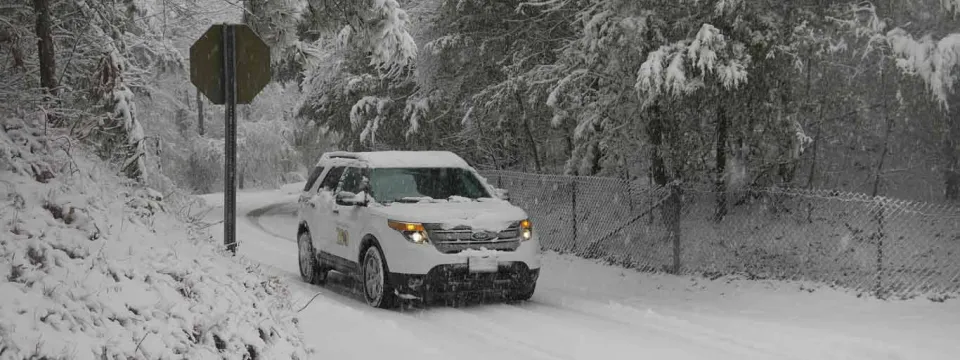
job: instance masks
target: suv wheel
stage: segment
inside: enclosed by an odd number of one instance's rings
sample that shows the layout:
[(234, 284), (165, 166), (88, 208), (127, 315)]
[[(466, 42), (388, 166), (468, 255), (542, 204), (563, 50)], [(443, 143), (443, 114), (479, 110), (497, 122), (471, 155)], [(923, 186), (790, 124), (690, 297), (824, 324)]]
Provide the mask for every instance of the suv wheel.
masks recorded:
[(396, 303), (396, 298), (392, 287), (389, 283), (388, 268), (382, 252), (377, 245), (371, 245), (365, 252), (362, 260), (361, 269), (361, 277), (365, 299), (369, 305), (379, 308), (388, 308), (393, 307)]
[(535, 291), (536, 285), (534, 282), (533, 284), (525, 286), (522, 289), (514, 291), (508, 295), (508, 299), (512, 301), (526, 301), (532, 298)]
[(305, 231), (298, 236), (298, 252), (300, 273), (303, 281), (312, 284), (320, 285), (325, 284), (327, 272), (321, 267), (312, 244), (310, 233)]

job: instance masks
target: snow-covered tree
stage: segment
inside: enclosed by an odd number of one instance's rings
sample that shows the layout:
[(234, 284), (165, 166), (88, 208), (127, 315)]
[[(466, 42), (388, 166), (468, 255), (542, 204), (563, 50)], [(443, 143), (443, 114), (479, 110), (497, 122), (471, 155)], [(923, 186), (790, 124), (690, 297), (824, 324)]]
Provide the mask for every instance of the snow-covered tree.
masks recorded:
[(119, 152), (122, 156), (121, 170), (130, 178), (141, 182), (145, 181), (146, 170), (144, 135), (144, 131), (137, 118), (137, 110), (134, 95), (124, 81), (125, 66), (126, 62), (116, 49), (102, 58), (100, 71), (96, 74), (100, 82), (94, 93), (101, 99), (102, 105), (106, 113), (106, 119), (101, 121), (101, 129), (97, 129), (95, 137), (101, 138), (101, 150), (104, 155)]
[[(896, 109), (905, 111), (910, 106), (929, 107), (925, 100), (933, 102), (940, 111), (923, 114), (936, 120), (925, 124), (923, 131), (915, 131), (916, 125), (910, 121), (909, 114), (898, 114), (890, 119), (888, 126), (894, 128), (890, 139), (883, 143), (893, 142), (892, 147), (904, 140), (902, 133), (909, 131), (911, 136), (921, 136), (927, 141), (940, 142), (940, 151), (923, 149), (927, 152), (926, 159), (938, 159), (932, 163), (924, 164), (926, 168), (940, 169), (943, 177), (943, 195), (950, 200), (960, 200), (960, 142), (954, 140), (960, 137), (960, 124), (955, 107), (960, 97), (955, 87), (960, 69), (960, 29), (954, 21), (958, 10), (955, 1), (920, 0), (905, 3), (889, 1), (861, 2), (844, 7), (844, 16), (834, 19), (849, 44), (849, 48), (863, 59), (876, 59), (877, 67), (887, 74), (881, 79), (891, 79), (899, 75), (908, 80), (917, 80), (926, 88), (925, 95), (908, 96), (903, 93), (912, 90), (910, 82), (897, 79), (886, 80), (897, 84), (896, 99), (883, 101), (884, 104), (895, 103)], [(878, 165), (876, 187), (886, 178)], [(887, 161), (897, 163), (895, 158)], [(888, 110), (890, 106), (884, 106), (883, 110)]]
[[(252, 105), (241, 107), (241, 142), (270, 150), (263, 154), (244, 154), (260, 160), (244, 170), (246, 184), (273, 184), (277, 174), (312, 162), (322, 149), (451, 149), (480, 166), (555, 173), (650, 178), (663, 185), (674, 179), (714, 183), (718, 195), (738, 186), (786, 184), (868, 191), (874, 182), (903, 196), (924, 187), (908, 186), (911, 174), (937, 180), (949, 198), (960, 197), (960, 130), (956, 124), (958, 39), (957, 0), (798, 0), (680, 0), (495, 1), (491, 0), (251, 0), (240, 3), (188, 0), (82, 1), (51, 3), (58, 101), (44, 103), (33, 6), (0, 7), (0, 55), (6, 66), (0, 74), (2, 107), (39, 103), (50, 118), (61, 118), (92, 142), (104, 145), (110, 132), (118, 166), (136, 164), (149, 181), (162, 180), (205, 191), (221, 174), (220, 154), (214, 151), (223, 137), (221, 107), (195, 105), (196, 92), (188, 78), (185, 51), (212, 23), (246, 21), (272, 46), (274, 80), (283, 83), (264, 91)], [(203, 114), (206, 132), (198, 136), (194, 119)], [(726, 204), (718, 197), (718, 215)]]
[[(393, 79), (382, 77), (373, 66), (364, 61), (365, 54), (362, 46), (346, 42), (342, 43), (330, 42), (323, 49), (322, 60), (305, 74), (303, 86), (303, 98), (299, 106), (298, 115), (312, 120), (317, 125), (342, 136), (342, 144), (344, 148), (357, 150), (375, 148), (380, 144), (398, 145), (404, 139), (400, 124), (397, 120), (403, 108), (394, 99), (409, 95), (411, 91), (409, 78)], [(335, 39), (331, 35), (327, 39)]]

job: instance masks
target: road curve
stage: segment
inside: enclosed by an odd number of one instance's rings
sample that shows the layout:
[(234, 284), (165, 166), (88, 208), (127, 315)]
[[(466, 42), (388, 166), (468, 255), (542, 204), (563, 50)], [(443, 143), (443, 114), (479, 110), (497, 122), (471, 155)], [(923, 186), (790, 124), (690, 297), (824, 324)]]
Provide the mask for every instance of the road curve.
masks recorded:
[[(257, 229), (272, 236), (296, 242), (296, 220), (298, 207), (296, 203), (282, 202), (259, 207), (249, 211), (245, 215), (246, 219)], [(291, 222), (294, 226), (281, 227), (285, 222), (288, 226)], [(274, 220), (265, 226), (263, 222)]]

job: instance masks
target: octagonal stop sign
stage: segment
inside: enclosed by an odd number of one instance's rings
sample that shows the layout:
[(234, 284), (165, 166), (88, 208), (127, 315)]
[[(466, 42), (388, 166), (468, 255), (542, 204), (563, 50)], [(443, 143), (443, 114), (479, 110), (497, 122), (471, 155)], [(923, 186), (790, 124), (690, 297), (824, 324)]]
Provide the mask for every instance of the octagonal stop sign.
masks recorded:
[(235, 50), (236, 72), (234, 76), (237, 91), (236, 98), (238, 104), (249, 104), (270, 80), (271, 76), (270, 55), (270, 49), (254, 31), (245, 24), (218, 24), (210, 27), (190, 48), (191, 81), (209, 100), (215, 104), (221, 105), (225, 103), (224, 78), (224, 39), (224, 27), (232, 27), (235, 35)]

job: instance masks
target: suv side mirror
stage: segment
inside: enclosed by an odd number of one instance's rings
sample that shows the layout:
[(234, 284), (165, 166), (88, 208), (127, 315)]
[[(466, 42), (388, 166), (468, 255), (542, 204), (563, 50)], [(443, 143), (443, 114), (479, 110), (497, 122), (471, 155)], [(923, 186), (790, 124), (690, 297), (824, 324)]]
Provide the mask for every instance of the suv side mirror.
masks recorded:
[(506, 201), (510, 202), (510, 198), (509, 191), (505, 189), (496, 188), (494, 191), (495, 192), (495, 196), (500, 199)]
[(337, 193), (335, 199), (337, 205), (346, 206), (367, 206), (367, 201), (365, 195), (361, 194), (357, 194), (352, 192), (346, 191), (342, 191)]

